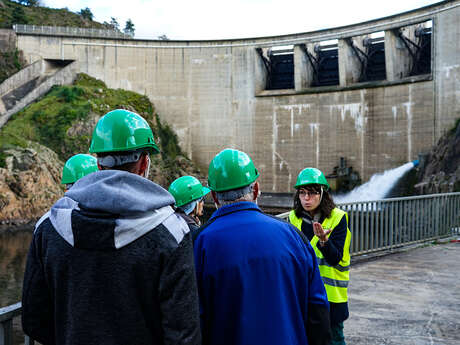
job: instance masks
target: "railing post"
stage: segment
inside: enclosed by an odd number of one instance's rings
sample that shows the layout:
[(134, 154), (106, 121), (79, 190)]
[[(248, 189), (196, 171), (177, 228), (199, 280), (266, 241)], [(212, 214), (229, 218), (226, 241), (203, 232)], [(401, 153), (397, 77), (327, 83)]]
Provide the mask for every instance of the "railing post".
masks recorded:
[(26, 335), (24, 339), (24, 345), (34, 345), (35, 343), (35, 341)]
[(0, 323), (0, 345), (12, 345), (12, 328), (13, 330), (12, 323), (12, 319), (8, 319), (1, 322)]

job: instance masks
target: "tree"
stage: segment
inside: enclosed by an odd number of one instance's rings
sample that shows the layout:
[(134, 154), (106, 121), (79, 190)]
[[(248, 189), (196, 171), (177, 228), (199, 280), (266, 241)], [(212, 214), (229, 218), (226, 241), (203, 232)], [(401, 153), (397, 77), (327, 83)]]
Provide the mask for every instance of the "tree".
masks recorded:
[(116, 18), (112, 17), (111, 16), (111, 20), (109, 24), (112, 29), (116, 31), (120, 31), (119, 26), (119, 24)]
[(24, 11), (22, 7), (15, 7), (12, 12), (12, 24), (27, 24), (28, 22), (27, 18)]
[(131, 36), (132, 37), (134, 37), (135, 30), (135, 26), (131, 19), (128, 19), (126, 22), (124, 30), (123, 30), (125, 34), (127, 34)]
[(167, 35), (164, 34), (157, 37), (159, 40), (169, 40), (169, 37), (168, 39)]
[(90, 9), (91, 8), (86, 7), (86, 8), (80, 10), (80, 12), (78, 14), (83, 17), (83, 18), (88, 20), (91, 21), (93, 20), (93, 14)]

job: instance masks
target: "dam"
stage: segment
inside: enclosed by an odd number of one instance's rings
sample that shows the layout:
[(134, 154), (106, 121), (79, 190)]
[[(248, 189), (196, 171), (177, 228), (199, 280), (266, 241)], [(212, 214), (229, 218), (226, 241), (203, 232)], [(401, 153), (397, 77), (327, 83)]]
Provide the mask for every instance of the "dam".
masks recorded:
[(83, 72), (102, 80), (111, 88), (121, 88), (147, 95), (154, 104), (160, 117), (172, 125), (185, 152), (204, 172), (214, 154), (227, 147), (237, 148), (250, 154), (261, 173), (262, 190), (275, 193), (290, 193), (299, 170), (307, 166), (314, 166), (329, 174), (343, 156), (365, 181), (376, 173), (391, 169), (418, 158), (418, 154), (429, 150), (454, 124), (459, 112), (460, 48), (456, 43), (460, 34), (460, 1), (443, 1), (432, 5), (392, 16), (347, 26), (305, 33), (269, 37), (206, 41), (173, 41), (137, 40), (124, 37), (107, 37), (90, 29), (66, 30), (51, 27), (15, 26), (16, 45), (30, 64), (40, 61), (60, 61), (75, 73)]

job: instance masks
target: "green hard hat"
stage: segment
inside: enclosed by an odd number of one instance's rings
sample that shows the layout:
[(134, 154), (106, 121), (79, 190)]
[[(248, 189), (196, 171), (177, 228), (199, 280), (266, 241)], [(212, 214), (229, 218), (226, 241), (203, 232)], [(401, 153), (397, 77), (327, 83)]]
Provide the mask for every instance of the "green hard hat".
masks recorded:
[(303, 186), (311, 184), (318, 184), (326, 186), (328, 190), (329, 189), (329, 185), (323, 173), (318, 169), (309, 167), (302, 170), (299, 174), (297, 178), (296, 185), (293, 187), (297, 189)]
[(211, 190), (218, 192), (231, 190), (243, 187), (251, 184), (258, 178), (259, 174), (250, 157), (246, 153), (233, 149), (225, 149), (216, 155), (209, 165), (208, 176), (208, 184)]
[(173, 196), (176, 202), (175, 203), (176, 207), (180, 207), (194, 200), (199, 199), (204, 196), (210, 192), (209, 188), (203, 186), (198, 179), (192, 176), (183, 176), (173, 181), (168, 190)]
[(120, 109), (109, 112), (99, 119), (93, 132), (89, 152), (94, 153), (128, 151), (132, 151), (143, 148), (150, 149), (151, 153), (158, 153), (159, 149), (155, 143), (152, 131), (146, 120), (136, 113), (126, 110)]
[(69, 184), (74, 183), (81, 178), (89, 174), (98, 170), (97, 162), (96, 158), (90, 155), (86, 154), (77, 154), (68, 159), (64, 166), (62, 175), (61, 184)]

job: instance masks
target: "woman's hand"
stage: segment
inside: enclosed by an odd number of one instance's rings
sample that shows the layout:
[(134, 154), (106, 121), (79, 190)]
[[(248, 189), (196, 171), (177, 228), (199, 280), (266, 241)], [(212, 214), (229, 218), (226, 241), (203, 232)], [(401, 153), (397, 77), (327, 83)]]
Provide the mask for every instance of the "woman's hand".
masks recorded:
[(326, 236), (333, 230), (329, 229), (323, 229), (321, 223), (317, 222), (313, 222), (313, 228), (314, 234), (318, 237), (320, 242), (324, 242), (323, 243), (328, 241), (328, 237)]

